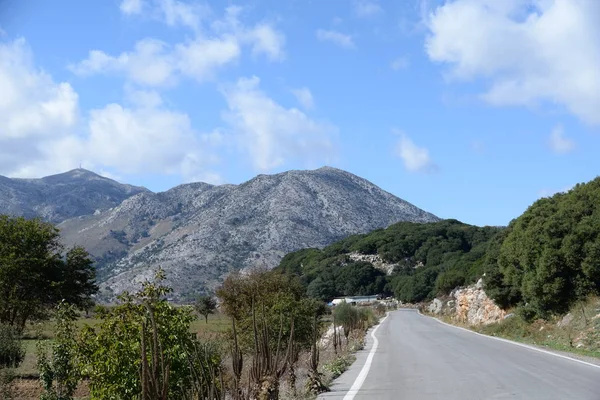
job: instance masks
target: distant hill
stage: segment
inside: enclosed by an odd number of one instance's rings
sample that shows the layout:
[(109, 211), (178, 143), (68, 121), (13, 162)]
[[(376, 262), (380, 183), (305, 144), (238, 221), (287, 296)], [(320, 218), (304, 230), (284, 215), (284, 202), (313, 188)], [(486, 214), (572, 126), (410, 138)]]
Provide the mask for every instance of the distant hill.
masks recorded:
[[(103, 299), (109, 299), (123, 290), (131, 289), (144, 279), (148, 278), (159, 265), (166, 270), (177, 299), (183, 299), (200, 291), (214, 289), (230, 271), (255, 266), (275, 267), (284, 255), (291, 251), (307, 247), (323, 247), (348, 235), (363, 233), (401, 221), (434, 222), (440, 219), (383, 190), (364, 179), (339, 169), (325, 167), (311, 171), (290, 171), (274, 175), (260, 175), (243, 184), (215, 186), (203, 183), (184, 184), (160, 194), (121, 184), (79, 169), (62, 175), (65, 179), (41, 178), (63, 196), (59, 203), (43, 202), (43, 197), (32, 197), (25, 208), (14, 207), (15, 201), (4, 202), (4, 194), (0, 190), (0, 213), (16, 213), (29, 216), (39, 215), (52, 221), (62, 221), (58, 226), (66, 243), (83, 245), (96, 257)], [(97, 189), (97, 198), (115, 201), (85, 203), (87, 208), (79, 207), (80, 192), (90, 193)], [(61, 204), (78, 204), (79, 209), (70, 215), (76, 218), (64, 219), (67, 212)], [(101, 182), (108, 185), (105, 194), (96, 184)], [(35, 212), (51, 207), (52, 213)], [(116, 193), (121, 193), (122, 199), (117, 198)], [(73, 186), (80, 186), (79, 193)]]
[(62, 174), (54, 175), (39, 179), (13, 179), (0, 176), (0, 213), (28, 217), (40, 217), (49, 222), (58, 223), (70, 218), (91, 214), (117, 206), (124, 200), (138, 193), (149, 192), (145, 188), (122, 184), (84, 169), (77, 169)]
[(309, 295), (327, 301), (334, 297), (346, 295), (367, 295), (378, 294), (393, 295), (403, 302), (414, 303), (433, 298), (439, 294), (445, 294), (457, 287), (474, 282), (483, 275), (486, 252), (490, 242), (504, 229), (495, 227), (479, 227), (465, 224), (455, 220), (445, 220), (426, 224), (402, 222), (366, 234), (349, 236), (322, 249), (304, 249), (286, 255), (277, 268), (283, 272), (299, 276), (306, 286)]

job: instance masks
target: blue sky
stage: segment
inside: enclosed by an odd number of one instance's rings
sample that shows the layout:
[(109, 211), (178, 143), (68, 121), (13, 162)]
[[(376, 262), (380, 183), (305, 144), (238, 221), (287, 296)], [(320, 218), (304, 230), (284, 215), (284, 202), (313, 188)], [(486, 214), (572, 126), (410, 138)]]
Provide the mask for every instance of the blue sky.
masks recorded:
[(436, 215), (479, 225), (505, 225), (538, 199), (596, 177), (600, 161), (600, 3), (594, 0), (310, 1), (201, 2), (170, 0), (28, 0), (0, 1), (0, 174), (13, 177), (38, 177), (83, 166), (107, 176), (160, 191), (185, 182), (240, 183), (258, 174), (331, 165), (352, 172)]

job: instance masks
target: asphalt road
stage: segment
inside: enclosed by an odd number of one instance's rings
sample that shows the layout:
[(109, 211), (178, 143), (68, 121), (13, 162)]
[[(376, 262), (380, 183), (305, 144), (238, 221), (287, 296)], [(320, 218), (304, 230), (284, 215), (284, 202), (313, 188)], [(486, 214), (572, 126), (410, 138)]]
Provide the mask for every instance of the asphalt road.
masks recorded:
[[(370, 360), (370, 368), (366, 368), (374, 342), (369, 333), (366, 349), (357, 354), (357, 360), (348, 371), (335, 381), (331, 392), (321, 395), (322, 399), (358, 400), (375, 399), (416, 400), (484, 400), (511, 399), (534, 400), (600, 400), (600, 368), (479, 335), (440, 323), (432, 318), (422, 316), (410, 309), (391, 312), (375, 333), (378, 345)], [(368, 373), (358, 391), (349, 391), (359, 376), (366, 369)]]

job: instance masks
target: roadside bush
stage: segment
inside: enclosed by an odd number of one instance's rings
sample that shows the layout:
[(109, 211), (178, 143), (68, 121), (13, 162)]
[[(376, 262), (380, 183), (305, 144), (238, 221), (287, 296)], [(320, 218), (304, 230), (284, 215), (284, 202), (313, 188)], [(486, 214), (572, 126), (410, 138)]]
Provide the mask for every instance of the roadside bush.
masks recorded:
[(23, 360), (25, 356), (25, 352), (19, 332), (16, 328), (8, 325), (0, 324), (0, 368), (17, 368)]
[(334, 379), (338, 377), (350, 367), (356, 358), (350, 354), (344, 354), (337, 357), (329, 363), (324, 365), (323, 367), (325, 371), (331, 374), (331, 379)]

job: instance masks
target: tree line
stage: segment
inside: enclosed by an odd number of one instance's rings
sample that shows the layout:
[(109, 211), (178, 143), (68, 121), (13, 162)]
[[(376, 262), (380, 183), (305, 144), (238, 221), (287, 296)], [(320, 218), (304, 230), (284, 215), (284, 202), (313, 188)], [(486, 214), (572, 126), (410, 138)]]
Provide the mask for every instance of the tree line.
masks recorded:
[[(403, 222), (362, 235), (354, 235), (321, 249), (305, 249), (287, 254), (276, 269), (300, 278), (309, 296), (328, 301), (337, 296), (370, 294), (393, 295), (401, 301), (409, 303), (428, 301), (436, 296), (449, 294), (456, 287), (467, 285), (483, 277), (487, 294), (500, 306), (506, 309), (514, 307), (528, 319), (548, 317), (566, 312), (573, 304), (591, 295), (600, 294), (600, 177), (590, 182), (577, 185), (567, 193), (560, 193), (538, 200), (506, 227), (478, 227), (451, 220), (425, 224)], [(388, 276), (368, 262), (350, 260), (349, 254), (354, 252), (379, 256), (382, 261), (396, 265)]]
[[(329, 301), (335, 297), (349, 295), (367, 295), (380, 294), (386, 296), (393, 295), (403, 302), (414, 303), (429, 299), (439, 294), (446, 294), (456, 287), (476, 281), (483, 273), (483, 263), (487, 245), (491, 238), (500, 232), (502, 228), (470, 226), (455, 220), (445, 220), (440, 222), (424, 224), (403, 222), (362, 235), (354, 235), (322, 249), (306, 249), (291, 253), (285, 256), (277, 269), (299, 277), (310, 296)], [(375, 268), (372, 263), (364, 261), (351, 261), (349, 253), (356, 253), (379, 256), (383, 262), (396, 265), (390, 275)]]

